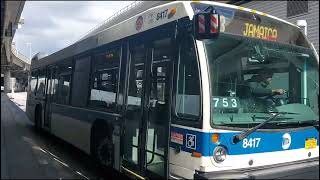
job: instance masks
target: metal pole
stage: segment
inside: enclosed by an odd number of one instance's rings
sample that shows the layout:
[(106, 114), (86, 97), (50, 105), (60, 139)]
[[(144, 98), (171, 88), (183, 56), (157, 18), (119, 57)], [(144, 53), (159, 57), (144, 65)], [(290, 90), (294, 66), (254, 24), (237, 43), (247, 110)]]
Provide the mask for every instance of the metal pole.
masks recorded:
[(14, 86), (15, 80), (14, 82), (15, 78), (10, 78), (11, 82), (11, 99), (14, 99)]

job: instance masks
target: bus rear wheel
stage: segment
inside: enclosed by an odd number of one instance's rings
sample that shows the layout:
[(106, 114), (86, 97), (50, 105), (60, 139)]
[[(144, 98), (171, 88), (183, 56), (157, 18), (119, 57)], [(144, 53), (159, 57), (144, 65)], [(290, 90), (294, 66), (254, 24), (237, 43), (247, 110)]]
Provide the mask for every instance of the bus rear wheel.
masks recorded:
[(104, 137), (106, 138), (101, 138), (100, 141), (98, 141), (95, 147), (95, 154), (96, 158), (101, 165), (108, 167), (112, 166), (113, 158), (113, 144), (109, 137)]

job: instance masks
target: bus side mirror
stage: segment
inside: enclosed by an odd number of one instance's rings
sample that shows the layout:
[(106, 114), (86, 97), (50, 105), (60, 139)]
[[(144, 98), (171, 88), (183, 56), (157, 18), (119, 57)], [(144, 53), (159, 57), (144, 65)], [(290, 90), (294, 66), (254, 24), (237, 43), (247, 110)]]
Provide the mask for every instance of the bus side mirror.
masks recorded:
[(200, 12), (202, 13), (198, 13), (193, 16), (193, 32), (195, 39), (199, 40), (206, 39), (210, 39), (215, 38), (219, 35), (220, 31), (220, 15), (216, 13)]

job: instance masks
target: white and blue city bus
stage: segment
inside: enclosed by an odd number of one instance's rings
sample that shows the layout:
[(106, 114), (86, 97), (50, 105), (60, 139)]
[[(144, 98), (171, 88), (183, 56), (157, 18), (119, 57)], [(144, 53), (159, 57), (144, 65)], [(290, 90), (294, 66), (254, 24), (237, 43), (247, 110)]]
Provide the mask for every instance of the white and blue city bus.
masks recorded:
[[(319, 62), (317, 54), (312, 45), (297, 26), (264, 13), (222, 3), (221, 2), (173, 2), (156, 4), (151, 7), (144, 1), (140, 7), (149, 7), (134, 14), (137, 10), (127, 10), (127, 17), (118, 21), (116, 16), (110, 25), (59, 51), (40, 59), (35, 58), (32, 62), (27, 103), (27, 114), (34, 123), (37, 130), (41, 129), (49, 132), (91, 155), (103, 165), (111, 167), (130, 176), (143, 179), (147, 177), (178, 178), (215, 178), (219, 179), (250, 178), (270, 178), (293, 177), (298, 174), (308, 173), (318, 177), (319, 159)], [(260, 71), (271, 75), (272, 80), (270, 84), (262, 83)], [(262, 95), (255, 93), (255, 85), (269, 92)]]

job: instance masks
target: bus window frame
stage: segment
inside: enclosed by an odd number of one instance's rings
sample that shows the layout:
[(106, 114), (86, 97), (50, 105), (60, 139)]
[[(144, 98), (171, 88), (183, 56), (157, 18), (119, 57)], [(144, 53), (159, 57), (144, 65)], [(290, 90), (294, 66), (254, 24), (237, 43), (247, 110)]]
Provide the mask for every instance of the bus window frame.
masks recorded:
[[(58, 67), (57, 64), (50, 64), (52, 65), (48, 65), (47, 68), (47, 75), (46, 73), (47, 77), (46, 92), (45, 96), (46, 94), (46, 98), (49, 94), (50, 95), (52, 96), (53, 85), (52, 82), (51, 82), (50, 83), (52, 84), (49, 84), (49, 77), (50, 79), (50, 81), (52, 81), (53, 80), (51, 74), (54, 74), (55, 79), (57, 75), (57, 71)], [(53, 103), (53, 102), (53, 96), (51, 102), (52, 101), (51, 103)], [(47, 93), (50, 92), (50, 94)]]
[(90, 81), (91, 69), (89, 69), (89, 72), (87, 78), (88, 82), (87, 87), (88, 85), (88, 89), (87, 92), (83, 93), (82, 96), (87, 96), (83, 105), (75, 104), (72, 97), (73, 97), (73, 87), (75, 82), (78, 82), (73, 78), (75, 78), (75, 74), (76, 66), (77, 61), (80, 61), (84, 59), (87, 59), (87, 61), (90, 61), (90, 68), (91, 66), (92, 56), (90, 52), (92, 52), (92, 50), (91, 50), (84, 53), (73, 56), (71, 61), (72, 63), (71, 80), (69, 87), (70, 91), (69, 98), (69, 104), (65, 104), (72, 107), (81, 108), (87, 108), (88, 106), (88, 98), (89, 94), (88, 93)]
[[(176, 62), (176, 67), (174, 68), (174, 72), (173, 99), (173, 103), (172, 101), (173, 107), (172, 111), (174, 115), (172, 119), (172, 124), (176, 124), (191, 127), (197, 128), (201, 129), (203, 125), (203, 118), (202, 120), (203, 114), (203, 96), (202, 79), (200, 66), (198, 48), (196, 44), (196, 41), (194, 37), (191, 33), (186, 32), (181, 26), (184, 22), (181, 22), (179, 30), (179, 34), (177, 38), (177, 42), (179, 42), (176, 54), (177, 55)], [(182, 39), (186, 37), (190, 38), (192, 38), (195, 49), (197, 63), (198, 67), (199, 88), (200, 93), (199, 96), (200, 96), (199, 101), (199, 112), (198, 116), (194, 116), (195, 118), (186, 117), (182, 115), (178, 115), (176, 108), (176, 99), (178, 92), (178, 79), (180, 60), (182, 42), (184, 41)]]
[[(70, 97), (69, 102), (70, 102), (68, 106), (79, 108), (83, 108), (90, 109), (89, 103), (90, 93), (91, 74), (92, 72), (92, 64), (93, 54), (96, 48), (92, 49), (91, 49), (84, 52), (70, 57), (70, 58), (72, 62), (72, 68), (71, 81), (72, 81), (70, 84)], [(82, 59), (84, 58), (88, 58), (90, 59), (90, 63), (88, 81), (88, 90), (86, 95), (87, 95), (86, 101), (84, 106), (80, 107), (81, 106), (74, 106), (72, 103), (72, 93), (73, 89), (74, 73), (77, 59), (78, 60)]]
[[(109, 44), (102, 45), (101, 47), (98, 47), (92, 50), (91, 49), (90, 57), (91, 55), (90, 73), (89, 71), (88, 95), (87, 99), (86, 108), (103, 112), (108, 113), (119, 114), (123, 113), (119, 110), (119, 99), (118, 101), (120, 91), (119, 87), (120, 83), (121, 69), (121, 65), (123, 60), (122, 57), (123, 49), (123, 45), (122, 41), (126, 40), (125, 39), (121, 39), (121, 40), (116, 41)], [(94, 83), (94, 78), (96, 74), (96, 70), (95, 72), (97, 66), (95, 66), (96, 58), (97, 56), (102, 54), (104, 55), (111, 50), (117, 50), (119, 53), (118, 75), (117, 85), (116, 90), (115, 105), (112, 109), (110, 108), (108, 109), (99, 107), (94, 105), (90, 105), (91, 91), (93, 87)], [(107, 70), (103, 70), (101, 72), (105, 71)], [(126, 76), (126, 74), (123, 75)]]
[[(53, 103), (61, 105), (64, 105), (71, 106), (71, 100), (72, 86), (74, 70), (75, 60), (74, 62), (74, 57), (70, 57), (72, 58), (67, 58), (64, 60), (58, 63), (55, 63), (49, 66), (53, 66), (56, 68), (55, 75), (56, 79), (57, 77), (58, 82), (58, 86), (53, 97), (52, 102)], [(71, 81), (69, 87), (69, 95), (68, 104), (64, 104), (60, 102), (60, 99), (58, 102), (58, 95), (57, 93), (60, 87), (59, 81), (61, 77), (66, 75), (71, 75)], [(71, 65), (72, 67), (72, 69), (67, 71), (61, 71), (61, 66), (65, 66), (67, 65)]]
[[(38, 98), (44, 99), (44, 98), (46, 95), (47, 78), (47, 68), (45, 65), (45, 67), (37, 69), (37, 83), (35, 91), (35, 96)], [(39, 92), (38, 85), (39, 87), (39, 78), (40, 76), (44, 78), (44, 85), (43, 89), (44, 88), (42, 92), (40, 94)], [(42, 96), (40, 98), (39, 94), (40, 95)]]

